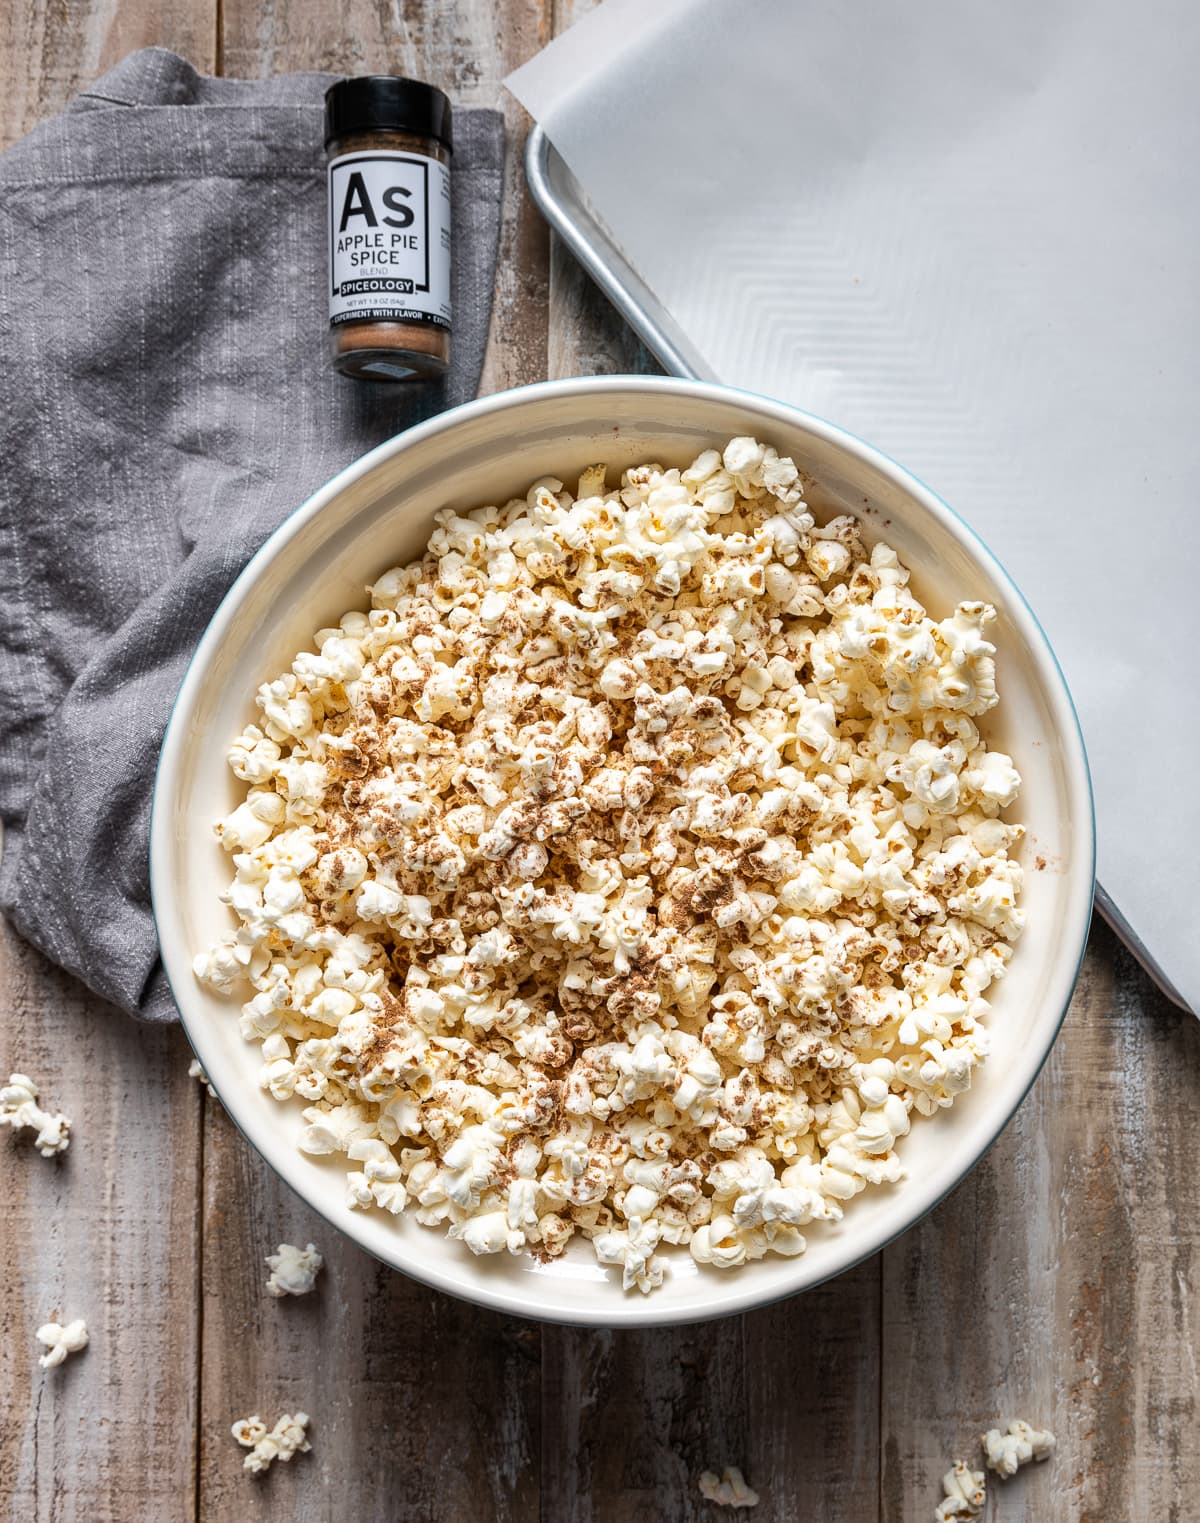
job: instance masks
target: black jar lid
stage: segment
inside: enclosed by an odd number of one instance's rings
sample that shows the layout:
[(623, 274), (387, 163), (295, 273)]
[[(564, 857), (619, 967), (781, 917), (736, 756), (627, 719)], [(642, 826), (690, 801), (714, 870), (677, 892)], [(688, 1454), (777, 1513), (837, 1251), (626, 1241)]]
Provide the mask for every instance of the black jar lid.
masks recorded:
[(341, 79), (328, 89), (325, 96), (325, 144), (346, 135), (375, 130), (404, 132), (436, 139), (452, 151), (451, 102), (442, 91), (424, 82), (396, 76), (364, 76)]

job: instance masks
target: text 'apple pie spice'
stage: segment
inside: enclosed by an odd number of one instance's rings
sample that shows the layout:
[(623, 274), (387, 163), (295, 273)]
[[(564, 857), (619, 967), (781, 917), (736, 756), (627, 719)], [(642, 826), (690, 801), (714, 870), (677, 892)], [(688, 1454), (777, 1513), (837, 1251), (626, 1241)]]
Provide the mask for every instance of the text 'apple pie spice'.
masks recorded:
[(330, 314), (332, 358), (338, 371), (359, 378), (402, 381), (438, 376), (448, 368), (451, 326), (450, 285), (450, 216), (451, 104), (443, 92), (423, 82), (389, 75), (340, 80), (327, 91), (325, 141), (328, 160)]

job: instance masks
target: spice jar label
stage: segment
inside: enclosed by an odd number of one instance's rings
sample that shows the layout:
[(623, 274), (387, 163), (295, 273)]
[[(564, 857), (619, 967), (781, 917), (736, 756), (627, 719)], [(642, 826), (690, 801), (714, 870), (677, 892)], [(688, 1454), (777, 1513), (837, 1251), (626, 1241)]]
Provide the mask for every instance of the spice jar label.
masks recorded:
[(450, 189), (448, 168), (437, 160), (414, 152), (374, 151), (342, 155), (329, 162), (330, 320), (332, 324), (354, 321), (425, 322), (444, 329), (450, 327)]

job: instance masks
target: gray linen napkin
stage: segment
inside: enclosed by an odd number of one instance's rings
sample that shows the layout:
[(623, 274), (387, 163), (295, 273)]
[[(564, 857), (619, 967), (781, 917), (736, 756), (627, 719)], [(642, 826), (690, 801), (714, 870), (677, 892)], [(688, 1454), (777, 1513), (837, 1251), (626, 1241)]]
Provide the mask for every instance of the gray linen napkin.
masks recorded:
[(320, 484), (361, 453), (430, 414), (475, 395), (482, 364), (493, 287), (504, 151), (502, 120), (496, 112), (457, 111), (452, 181), (455, 238), (453, 370), (444, 383), (397, 387), (349, 380), (331, 371), (326, 352), (322, 94), (333, 77), (308, 73), (252, 83), (203, 77), (177, 56), (156, 48), (135, 53), (0, 159), (0, 707), (0, 906), (26, 939), (122, 1009), (156, 1021), (177, 1016), (159, 964), (149, 900), (147, 846), (152, 779), (165, 724), (190, 654), (224, 592), (261, 541)]

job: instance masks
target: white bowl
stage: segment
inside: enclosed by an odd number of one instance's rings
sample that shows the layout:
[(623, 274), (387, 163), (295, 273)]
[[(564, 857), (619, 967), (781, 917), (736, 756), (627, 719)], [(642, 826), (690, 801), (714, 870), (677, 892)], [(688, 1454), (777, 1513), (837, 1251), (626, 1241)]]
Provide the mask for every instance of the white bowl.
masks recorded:
[[(388, 1264), (442, 1290), (510, 1313), (562, 1322), (616, 1326), (688, 1321), (733, 1313), (809, 1287), (868, 1256), (915, 1222), (969, 1171), (1011, 1118), (1052, 1046), (1072, 992), (1091, 916), (1094, 861), (1093, 817), (1086, 759), (1071, 700), (1046, 638), (1018, 591), (982, 543), (932, 492), (879, 452), (823, 421), (780, 403), (717, 386), (662, 378), (608, 377), (539, 384), (470, 403), (393, 439), (342, 472), (285, 521), (248, 565), (216, 612), (184, 680), (165, 739), (156, 782), (151, 845), (153, 900), (166, 970), (193, 1046), (229, 1114), (270, 1164), (324, 1218)], [(686, 464), (705, 448), (747, 433), (768, 441), (820, 484), (810, 499), (821, 517), (848, 510), (861, 519), (868, 539), (885, 536), (912, 571), (914, 589), (937, 617), (965, 598), (994, 603), (1000, 703), (983, 727), (990, 740), (1014, 756), (1025, 783), (1015, 812), (1029, 827), (1023, 848), (1028, 925), (1006, 979), (992, 990), (992, 1051), (969, 1092), (933, 1121), (918, 1120), (900, 1148), (908, 1177), (898, 1185), (867, 1189), (836, 1226), (808, 1229), (809, 1250), (797, 1259), (770, 1258), (731, 1272), (697, 1268), (685, 1248), (670, 1250), (667, 1281), (649, 1296), (621, 1291), (619, 1271), (601, 1268), (585, 1243), (548, 1265), (508, 1254), (476, 1259), (464, 1246), (407, 1218), (350, 1211), (344, 1201), (346, 1161), (306, 1157), (295, 1146), (303, 1124), (299, 1100), (281, 1105), (257, 1087), (258, 1051), (239, 1037), (237, 1001), (221, 999), (195, 982), (191, 957), (230, 929), (230, 912), (217, 901), (230, 870), (210, 825), (234, 805), (239, 791), (223, 759), (229, 742), (254, 715), (254, 690), (347, 609), (368, 604), (363, 587), (385, 569), (422, 553), (436, 509), (505, 501), (543, 474), (570, 480), (591, 462)]]

